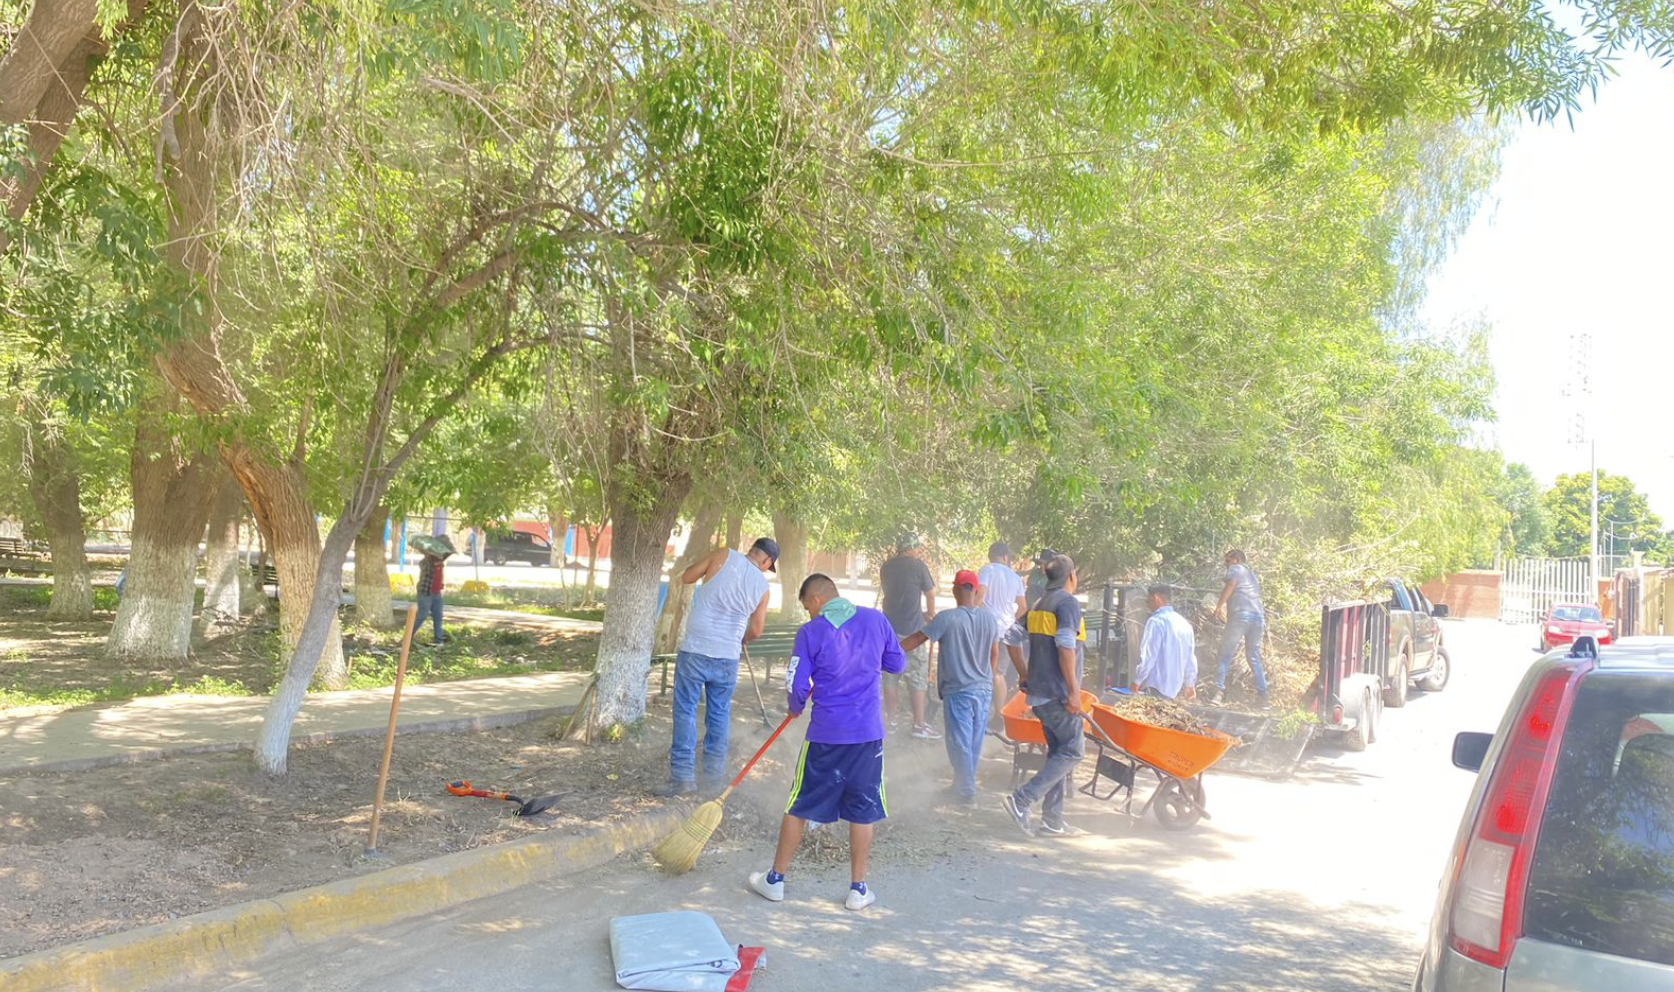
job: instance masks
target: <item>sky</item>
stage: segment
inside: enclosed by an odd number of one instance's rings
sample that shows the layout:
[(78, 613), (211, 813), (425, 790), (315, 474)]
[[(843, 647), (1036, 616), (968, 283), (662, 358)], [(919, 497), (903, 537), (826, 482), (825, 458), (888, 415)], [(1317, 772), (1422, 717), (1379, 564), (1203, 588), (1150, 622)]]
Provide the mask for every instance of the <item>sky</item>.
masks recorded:
[[(1524, 462), (1548, 485), (1556, 475), (1589, 469), (1588, 447), (1573, 443), (1575, 414), (1585, 411), (1585, 435), (1596, 439), (1599, 469), (1631, 478), (1666, 523), (1674, 522), (1674, 71), (1637, 55), (1619, 62), (1619, 72), (1570, 123), (1521, 124), (1504, 152), (1500, 177), (1450, 257), (1431, 278), (1424, 316), (1434, 330), (1484, 319), (1491, 329), (1490, 353), (1497, 377), (1497, 421), (1484, 432), (1510, 460)], [(1577, 332), (1591, 332), (1590, 376), (1574, 355)], [(1591, 398), (1566, 396), (1566, 384), (1590, 381)]]

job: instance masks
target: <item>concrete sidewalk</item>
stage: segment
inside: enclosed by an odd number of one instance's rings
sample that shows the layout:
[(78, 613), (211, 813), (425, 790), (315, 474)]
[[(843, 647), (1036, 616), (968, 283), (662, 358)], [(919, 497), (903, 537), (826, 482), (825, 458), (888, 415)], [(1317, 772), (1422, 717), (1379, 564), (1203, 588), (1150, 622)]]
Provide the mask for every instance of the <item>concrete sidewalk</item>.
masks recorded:
[[(0, 717), (0, 774), (99, 767), (180, 753), (235, 750), (252, 746), (270, 697), (217, 697), (180, 694), (140, 698), (115, 704)], [(573, 710), (583, 692), (590, 673), (560, 672), (404, 687), (398, 726), (402, 732), (444, 732), (488, 729)], [(309, 694), (293, 729), (292, 743), (313, 743), (340, 737), (383, 733), (388, 721), (391, 688)]]

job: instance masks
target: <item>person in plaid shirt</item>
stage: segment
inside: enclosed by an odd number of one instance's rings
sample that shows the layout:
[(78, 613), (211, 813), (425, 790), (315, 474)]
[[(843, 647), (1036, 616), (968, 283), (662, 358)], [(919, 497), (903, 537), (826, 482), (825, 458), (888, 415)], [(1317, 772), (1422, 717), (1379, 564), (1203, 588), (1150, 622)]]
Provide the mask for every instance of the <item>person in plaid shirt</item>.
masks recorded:
[(427, 616), (431, 619), (433, 626), (432, 644), (442, 644), (446, 640), (443, 631), (444, 558), (426, 552), (421, 559), (417, 584), (418, 623), (422, 624)]

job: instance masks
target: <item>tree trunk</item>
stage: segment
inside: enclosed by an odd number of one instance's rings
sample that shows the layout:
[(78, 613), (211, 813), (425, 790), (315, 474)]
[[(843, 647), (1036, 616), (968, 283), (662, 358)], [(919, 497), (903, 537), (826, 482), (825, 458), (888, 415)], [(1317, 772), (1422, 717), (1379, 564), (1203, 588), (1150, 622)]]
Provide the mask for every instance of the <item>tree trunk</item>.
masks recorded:
[(596, 528), (584, 527), (589, 543), (589, 550), (587, 575), (583, 597), (581, 605), (585, 608), (594, 605), (596, 600), (596, 584), (597, 564), (599, 556), (598, 545), (605, 526), (608, 526), (608, 521)]
[(124, 590), (105, 649), (109, 657), (182, 662), (189, 656), (196, 591), (197, 549), (205, 529), (214, 487), (211, 483), (216, 464), (212, 455), (189, 455), (166, 427), (165, 419), (176, 412), (177, 398), (171, 394), (160, 396), (153, 394), (141, 401), (131, 462), (133, 513), (129, 562)]
[(355, 541), (354, 582), (357, 620), (379, 629), (392, 629), (398, 626), (393, 610), (384, 536), (389, 514), (386, 507), (378, 505), (359, 532)]
[(726, 546), (732, 550), (741, 550), (743, 521), (741, 515), (733, 514), (728, 516), (726, 524)]
[[(95, 21), (97, 0), (63, 0), (33, 3), (23, 28), (12, 35), (12, 45), (0, 63), (0, 125), (27, 125), (28, 154), (19, 171), (0, 176), (0, 197), (10, 218), (18, 221), (27, 212), (78, 112), (88, 80), (108, 53), (108, 43)], [(148, 0), (127, 0), (127, 20), (116, 28), (117, 34), (138, 24)], [(9, 247), (9, 231), (0, 230), (0, 253)]]
[(60, 0), (45, 2), (31, 4), (30, 14), (0, 63), (0, 125), (15, 125), (30, 120), (61, 66), (83, 39), (94, 33), (98, 0)]
[(553, 507), (548, 507), (549, 528), (551, 535), (551, 547), (549, 557), (549, 565), (555, 568), (561, 568), (564, 561), (564, 546), (568, 528), (568, 522), (563, 512)]
[(90, 571), (85, 550), (86, 539), (84, 518), (80, 502), (80, 479), (74, 459), (61, 434), (48, 430), (37, 420), (30, 424), (25, 442), (23, 462), (32, 500), (47, 530), (53, 570), (53, 586), (47, 614), (50, 619), (87, 621), (92, 619), (93, 602)]
[[(341, 573), (358, 529), (349, 513), (339, 517), (330, 530), (318, 555), (318, 568), (310, 603), (289, 613), (305, 618), (298, 628), (294, 650), (288, 651), (289, 663), (269, 705), (255, 745), (256, 763), (261, 770), (276, 775), (285, 774), (290, 732), (317, 668), (307, 660), (317, 658), (322, 668), (329, 649), (334, 648), (340, 664), (341, 648), (338, 609), (341, 599)], [(281, 568), (281, 589), (286, 581)], [(287, 611), (282, 603), (282, 619)]]
[[(229, 16), (226, 9), (194, 5), (183, 9), (176, 27), (178, 55), (160, 78), (168, 84), (162, 108), (165, 130), (161, 163), (168, 208), (168, 237), (162, 253), (201, 293), (202, 307), (183, 309), (183, 337), (157, 356), (158, 366), (207, 423), (226, 429), (221, 454), (244, 491), (273, 560), (279, 579), (280, 625), (287, 654), (298, 644), (309, 605), (313, 600), (321, 550), (319, 532), (307, 498), (300, 445), (292, 458), (283, 462), (256, 452), (238, 436), (238, 427), (228, 421), (250, 407), (221, 355), (222, 318), (217, 303), (217, 267), (213, 239), (218, 229), (218, 177), (232, 165), (214, 145), (211, 124), (216, 66), (209, 18)], [(318, 667), (322, 683), (333, 688), (347, 683), (336, 614), (330, 618), (328, 645)], [(334, 601), (340, 598), (342, 560), (328, 584)]]
[(248, 616), (254, 619), (266, 620), (271, 609), (266, 590), (266, 570), (270, 560), (265, 541), (254, 515), (250, 513), (247, 521), (248, 533), (254, 535), (254, 565), (240, 574), (244, 585), (242, 604)]
[(243, 565), (240, 559), (239, 532), (244, 506), (244, 495), (237, 481), (229, 473), (224, 475), (211, 508), (205, 540), (204, 568), (205, 574), (205, 591), (200, 619), (206, 634), (213, 634), (236, 623), (242, 612), (242, 585)]
[(776, 512), (772, 516), (776, 540), (780, 549), (777, 570), (781, 587), (781, 602), (779, 616), (785, 619), (796, 619), (801, 613), (797, 597), (802, 584), (808, 573), (808, 547), (806, 526), (794, 520), (787, 514)]
[(680, 631), (694, 587), (680, 582), (681, 574), (714, 548), (717, 529), (720, 523), (721, 512), (719, 507), (712, 504), (699, 505), (693, 520), (691, 532), (684, 551), (675, 562), (669, 577), (669, 591), (659, 618), (655, 643), (657, 654), (670, 653), (677, 649)]
[[(322, 552), (316, 517), (305, 495), (301, 466), (294, 464), (274, 465), (258, 458), (241, 446), (231, 445), (224, 449), (252, 508), (277, 574), (281, 637), (286, 655), (293, 653), (301, 639), (305, 621), (315, 599), (317, 575), (326, 574), (333, 602), (341, 601), (342, 571), (347, 551), (338, 559), (336, 572), (320, 570)], [(314, 671), (322, 688), (337, 689), (347, 684), (347, 668), (342, 651), (340, 625), (333, 611), (324, 653)]]
[(612, 581), (607, 591), (605, 617), (596, 668), (597, 681), (598, 719), (606, 727), (636, 723), (644, 716), (647, 680), (655, 625), (656, 598), (665, 558), (665, 548), (690, 482), (683, 478), (663, 481), (660, 487), (633, 488), (633, 492), (655, 492), (650, 505), (640, 505), (623, 494), (628, 487), (612, 486), (610, 519), (613, 527)]

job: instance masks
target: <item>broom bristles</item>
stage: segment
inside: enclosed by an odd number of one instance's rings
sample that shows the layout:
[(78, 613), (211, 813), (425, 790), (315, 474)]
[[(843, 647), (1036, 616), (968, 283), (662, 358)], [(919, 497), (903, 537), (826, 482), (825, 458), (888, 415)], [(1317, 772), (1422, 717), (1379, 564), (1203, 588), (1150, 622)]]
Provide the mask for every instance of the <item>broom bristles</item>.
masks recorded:
[(653, 850), (653, 857), (667, 871), (674, 874), (685, 873), (693, 868), (704, 847), (722, 821), (723, 805), (720, 800), (712, 800), (699, 806), (682, 824), (679, 828)]

